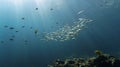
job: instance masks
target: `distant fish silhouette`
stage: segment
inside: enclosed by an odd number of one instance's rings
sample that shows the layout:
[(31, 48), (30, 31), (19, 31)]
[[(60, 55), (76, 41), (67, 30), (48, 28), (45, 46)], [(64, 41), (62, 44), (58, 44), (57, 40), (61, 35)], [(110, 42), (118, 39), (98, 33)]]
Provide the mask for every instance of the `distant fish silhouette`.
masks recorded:
[(35, 8), (35, 10), (38, 10), (38, 8)]
[(15, 31), (16, 33), (20, 31)]
[(80, 14), (84, 12), (84, 10), (82, 10), (77, 13)]
[(1, 43), (4, 43), (4, 41), (1, 41)]
[(12, 38), (8, 39), (11, 41), (14, 41), (14, 39)]
[(22, 26), (23, 29), (25, 26)]
[(23, 17), (20, 19), (25, 20), (25, 18)]
[(15, 38), (15, 35), (10, 36), (13, 38)]
[(29, 42), (27, 41), (29, 40), (24, 40), (25, 43)]
[(31, 30), (33, 27), (30, 27)]
[(5, 24), (4, 28), (8, 28), (7, 24), (6, 26)]
[(13, 27), (8, 28), (11, 29), (11, 30), (15, 28)]
[(53, 9), (54, 8), (50, 8), (51, 12)]
[(38, 32), (38, 29), (34, 30), (34, 32), (37, 36)]

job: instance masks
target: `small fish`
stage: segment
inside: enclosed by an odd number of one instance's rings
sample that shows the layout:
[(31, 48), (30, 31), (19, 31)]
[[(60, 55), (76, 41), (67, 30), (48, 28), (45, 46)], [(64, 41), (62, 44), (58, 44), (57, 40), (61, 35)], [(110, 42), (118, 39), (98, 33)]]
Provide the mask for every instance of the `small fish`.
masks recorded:
[(25, 18), (23, 17), (20, 19), (25, 20)]
[(23, 29), (25, 26), (22, 26)]
[(37, 36), (38, 33), (38, 30), (36, 30), (38, 29), (34, 30), (34, 32)]
[(31, 30), (33, 27), (30, 27)]
[(11, 41), (14, 41), (14, 39), (12, 38), (8, 39)]
[(51, 12), (53, 9), (54, 8), (50, 8)]
[(20, 31), (15, 31), (16, 33)]
[(10, 36), (13, 38), (15, 38), (15, 35)]
[(1, 43), (4, 43), (4, 41), (1, 41)]
[(13, 27), (8, 28), (11, 29), (11, 30), (15, 28)]
[(23, 41), (26, 43), (29, 41), (27, 40)]
[(38, 8), (35, 8), (35, 10), (38, 10)]
[(78, 15), (83, 13), (85, 11), (83, 10), (82, 10), (78, 12)]
[(56, 24), (59, 24), (57, 21)]
[(5, 24), (4, 28), (8, 28), (7, 24), (6, 26)]

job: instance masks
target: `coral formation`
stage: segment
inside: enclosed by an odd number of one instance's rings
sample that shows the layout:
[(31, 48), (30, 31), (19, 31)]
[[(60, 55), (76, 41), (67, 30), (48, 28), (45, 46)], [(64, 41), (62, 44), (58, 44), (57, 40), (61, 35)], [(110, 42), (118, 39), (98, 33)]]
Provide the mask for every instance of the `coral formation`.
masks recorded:
[(75, 58), (62, 60), (58, 59), (57, 60), (53, 62), (53, 64), (47, 66), (50, 67), (120, 67), (120, 60), (117, 58), (116, 58), (113, 56), (106, 54), (102, 53), (100, 50), (96, 50), (95, 53), (97, 56), (96, 57), (92, 57), (87, 59), (81, 58)]

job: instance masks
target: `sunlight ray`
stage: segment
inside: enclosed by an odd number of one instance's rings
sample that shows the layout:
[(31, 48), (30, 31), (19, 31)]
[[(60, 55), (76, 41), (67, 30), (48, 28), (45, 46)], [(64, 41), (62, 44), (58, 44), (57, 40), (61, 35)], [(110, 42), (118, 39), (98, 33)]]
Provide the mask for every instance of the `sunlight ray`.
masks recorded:
[(21, 6), (23, 4), (23, 0), (11, 0), (11, 2), (13, 2), (15, 6)]

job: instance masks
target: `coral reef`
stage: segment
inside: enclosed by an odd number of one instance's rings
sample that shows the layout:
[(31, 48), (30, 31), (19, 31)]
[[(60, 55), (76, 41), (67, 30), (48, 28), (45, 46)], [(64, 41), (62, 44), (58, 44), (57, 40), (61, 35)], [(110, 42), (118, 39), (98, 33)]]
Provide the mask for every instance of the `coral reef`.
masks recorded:
[(88, 59), (82, 58), (75, 58), (62, 60), (58, 59), (57, 60), (53, 62), (53, 64), (47, 66), (50, 67), (120, 67), (120, 60), (117, 58), (113, 56), (106, 54), (102, 53), (100, 50), (96, 50), (95, 53), (97, 56), (96, 57), (86, 58)]

